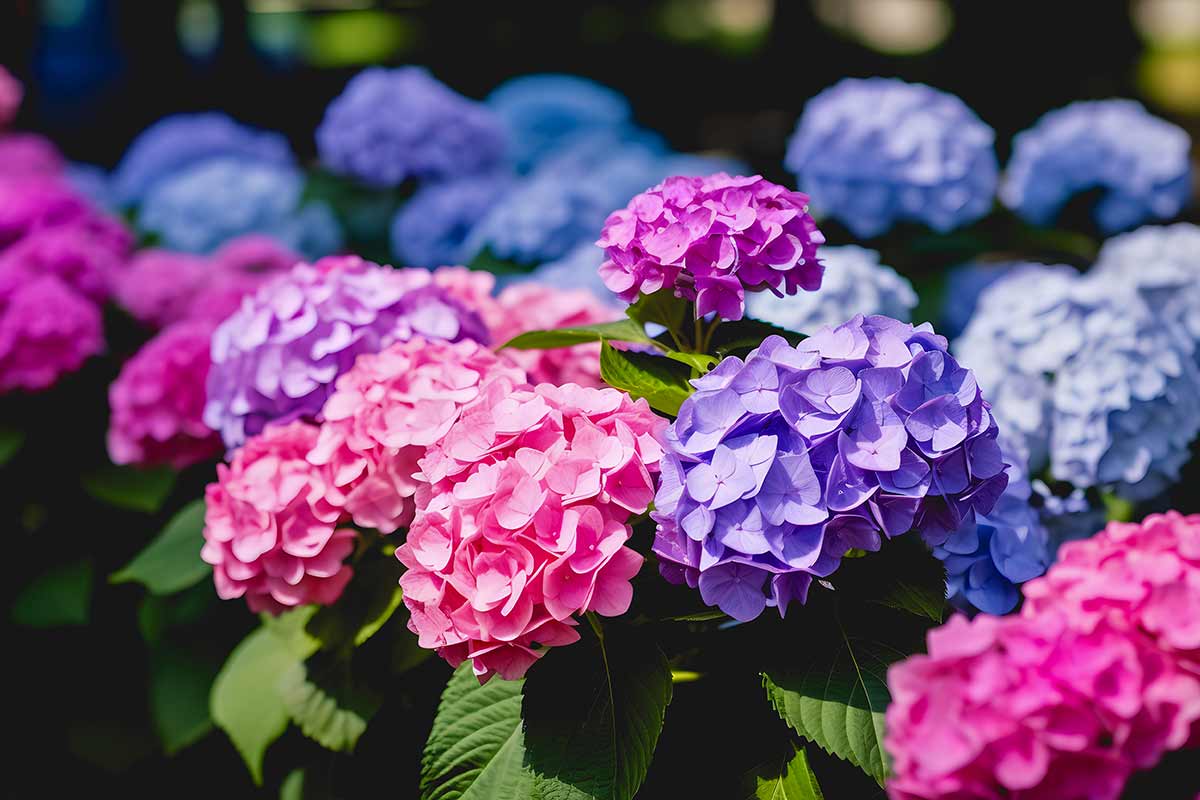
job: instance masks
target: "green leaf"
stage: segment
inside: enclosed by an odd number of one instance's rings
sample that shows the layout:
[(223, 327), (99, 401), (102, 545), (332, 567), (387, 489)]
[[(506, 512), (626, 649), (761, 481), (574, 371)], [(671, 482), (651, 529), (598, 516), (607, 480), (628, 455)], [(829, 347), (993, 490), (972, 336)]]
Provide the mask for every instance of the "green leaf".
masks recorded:
[(8, 463), (18, 452), (24, 443), (26, 437), (24, 432), (14, 428), (0, 427), (0, 468)]
[(150, 706), (155, 726), (167, 754), (172, 755), (202, 738), (214, 727), (209, 708), (209, 696), (217, 671), (216, 667), (196, 657), (185, 649), (170, 645), (162, 645), (152, 650), (150, 662)]
[(693, 392), (688, 380), (691, 373), (689, 369), (675, 361), (642, 353), (619, 351), (604, 341), (601, 351), (600, 366), (602, 379), (611, 386), (626, 391), (636, 399), (644, 396), (652, 408), (670, 415), (677, 414), (681, 403)]
[(212, 568), (199, 557), (203, 543), (205, 503), (202, 498), (188, 504), (171, 519), (161, 533), (126, 566), (110, 576), (109, 581), (115, 584), (133, 581), (143, 584), (153, 594), (163, 595), (175, 593), (194, 585), (211, 574)]
[(741, 320), (730, 322), (723, 322), (716, 328), (710, 346), (714, 352), (722, 358), (737, 351), (748, 350), (759, 346), (764, 339), (772, 335), (782, 336), (793, 346), (806, 338), (804, 334), (793, 332), (772, 324), (747, 317)]
[(314, 610), (309, 607), (293, 611), (265, 623), (240, 643), (230, 655), (214, 681), (210, 697), (210, 710), (213, 721), (227, 733), (244, 760), (256, 784), (261, 785), (263, 758), (267, 749), (286, 729), (290, 716), (279, 691), (280, 676), (316, 650), (317, 642), (305, 634), (303, 626)]
[(300, 728), (303, 734), (330, 750), (341, 752), (351, 752), (367, 726), (368, 719), (378, 707), (377, 703), (365, 714), (343, 701), (339, 696), (310, 678), (305, 664), (297, 663), (288, 668), (279, 678), (279, 693), (291, 718)]
[(803, 749), (796, 749), (792, 757), (773, 760), (755, 768), (746, 778), (743, 796), (744, 800), (825, 800)]
[(168, 497), (175, 481), (176, 473), (168, 468), (141, 469), (109, 465), (82, 475), (82, 483), (86, 492), (97, 500), (119, 508), (147, 513), (156, 513)]
[(467, 661), (456, 670), (444, 691), (422, 759), (420, 800), (524, 800), (530, 796), (532, 777), (521, 765), (524, 752), (521, 718), (522, 681), (508, 681), (495, 677), (481, 686)]
[(398, 583), (402, 566), (394, 557), (380, 556), (364, 560), (357, 567), (354, 576), (335, 605), (321, 607), (307, 624), (307, 633), (320, 641), (323, 651), (346, 651), (364, 643), (390, 619), (401, 603), (402, 596)]
[(697, 370), (701, 375), (706, 373), (716, 365), (719, 359), (711, 355), (700, 353), (686, 353), (674, 351), (667, 351), (662, 354), (668, 358), (685, 364)]
[(643, 295), (627, 308), (627, 315), (641, 324), (652, 323), (662, 325), (677, 333), (681, 332), (688, 320), (690, 304), (681, 298), (675, 297), (671, 290), (665, 289), (649, 295)]
[(768, 697), (778, 713), (799, 735), (814, 742), (830, 753), (862, 769), (882, 786), (888, 770), (887, 758), (883, 747), (884, 713), (890, 699), (886, 683), (886, 670), (891, 663), (905, 657), (904, 653), (882, 644), (848, 638), (843, 629), (840, 646), (833, 644), (827, 652), (804, 668), (771, 671), (763, 676)]
[(886, 541), (879, 553), (864, 553), (862, 557), (844, 561), (842, 567), (828, 579), (848, 597), (854, 600), (893, 608), (939, 624), (943, 618), (946, 605), (946, 574), (944, 564), (933, 555), (917, 534), (910, 534)]
[(631, 342), (646, 344), (657, 344), (645, 332), (640, 324), (631, 319), (626, 318), (620, 320), (584, 326), (526, 332), (515, 337), (503, 345), (499, 349), (511, 347), (517, 349), (549, 349), (605, 340)]
[(671, 670), (664, 655), (654, 642), (614, 625), (597, 640), (552, 650), (529, 674), (524, 687), (525, 765), (534, 774), (536, 795), (544, 800), (632, 800), (647, 773), (672, 694)]
[(27, 627), (42, 628), (87, 625), (90, 618), (90, 599), (92, 584), (92, 567), (88, 562), (83, 561), (57, 567), (39, 576), (21, 590), (13, 601), (11, 615), (14, 622)]
[(1108, 521), (1128, 522), (1135, 518), (1136, 505), (1131, 501), (1118, 497), (1110, 492), (1102, 492), (1101, 497)]

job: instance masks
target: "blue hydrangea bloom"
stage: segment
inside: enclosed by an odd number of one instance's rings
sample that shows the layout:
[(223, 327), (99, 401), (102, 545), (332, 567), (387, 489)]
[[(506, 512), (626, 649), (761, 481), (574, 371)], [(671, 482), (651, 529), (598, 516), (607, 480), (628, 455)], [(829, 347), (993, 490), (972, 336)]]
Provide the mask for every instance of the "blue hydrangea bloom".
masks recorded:
[(1131, 284), (1151, 308), (1180, 327), (1189, 336), (1200, 344), (1200, 227), (1186, 222), (1167, 226), (1148, 226), (1110, 239), (1103, 245), (1092, 271), (1105, 278)]
[(75, 190), (86, 198), (95, 206), (111, 212), (119, 208), (108, 171), (97, 165), (79, 162), (73, 162), (68, 164), (65, 175), (66, 179)]
[(931, 546), (942, 546), (967, 522), (991, 512), (1007, 483), (996, 426), (971, 372), (946, 353), (946, 341), (927, 324), (915, 327), (883, 316), (859, 316), (837, 327), (823, 327), (794, 348), (778, 336), (770, 336), (744, 360), (729, 356), (708, 374), (692, 381), (697, 391), (684, 402), (665, 436), (666, 447), (653, 518), (659, 523), (654, 547), (665, 579), (699, 588), (703, 600), (739, 620), (750, 620), (772, 605), (783, 615), (790, 600), (803, 600), (813, 577), (831, 576), (849, 548), (879, 551), (882, 539), (917, 530)]
[(963, 332), (974, 313), (981, 293), (1002, 277), (1020, 262), (972, 262), (954, 267), (947, 274), (944, 282), (942, 303), (939, 311), (940, 327), (948, 338), (955, 338)]
[(894, 78), (845, 79), (808, 101), (788, 146), (784, 165), (797, 176), (798, 188), (810, 195), (814, 209), (839, 221), (861, 238), (882, 235), (899, 221), (919, 222), (942, 233), (973, 222), (990, 211), (998, 180), (998, 165), (994, 150), (994, 132), (957, 97), (921, 84), (910, 84)]
[(377, 67), (364, 70), (349, 81), (342, 93), (330, 103), (315, 134), (321, 162), (331, 170), (373, 186), (393, 188), (409, 178), (444, 179), (491, 171), (503, 162), (507, 145), (503, 122), (483, 104), (467, 99), (438, 81), (424, 68), (411, 66), (393, 69)]
[(1035, 125), (1014, 137), (1012, 154), (999, 195), (1004, 203), (1034, 225), (1050, 225), (1066, 203), (1078, 193), (1099, 188), (1103, 194), (1094, 210), (1095, 221), (1106, 233), (1125, 230), (1147, 221), (1175, 217), (1191, 198), (1190, 138), (1183, 129), (1148, 113), (1140, 103), (1130, 100), (1079, 101), (1045, 114)]
[(391, 244), (393, 253), (401, 263), (410, 266), (432, 267), (462, 263), (464, 242), (474, 226), (514, 183), (510, 175), (502, 173), (489, 173), (424, 185), (399, 209), (391, 224)]
[(234, 157), (247, 162), (260, 162), (280, 166), (292, 166), (295, 162), (289, 143), (282, 134), (247, 127), (219, 111), (166, 116), (139, 134), (129, 146), (112, 176), (114, 197), (122, 206), (138, 205), (156, 184), (182, 170), (212, 157)]
[(858, 314), (868, 315), (879, 314), (908, 322), (917, 302), (917, 296), (909, 281), (881, 262), (877, 252), (849, 244), (841, 247), (821, 247), (820, 257), (825, 268), (820, 290), (779, 297), (769, 292), (747, 293), (746, 299), (747, 311), (750, 316), (799, 333), (813, 331), (825, 325), (835, 325)]
[(632, 110), (627, 100), (618, 92), (586, 78), (563, 74), (533, 74), (510, 79), (499, 86), (484, 101), (505, 123), (509, 132), (510, 157), (518, 171), (526, 172), (545, 157), (578, 135), (600, 131), (617, 132), (631, 124)]
[(157, 235), (163, 247), (186, 252), (209, 253), (232, 238), (251, 232), (272, 236), (284, 246), (312, 258), (338, 251), (342, 244), (342, 232), (331, 209), (323, 203), (301, 203), (305, 179), (300, 171), (291, 167), (232, 159), (210, 159), (155, 186), (146, 199), (137, 218), (137, 225), (144, 232)]
[(1069, 267), (1030, 265), (1019, 266), (982, 293), (976, 314), (955, 346), (955, 352), (974, 366), (1005, 433), (1021, 439), (1035, 474), (1048, 464), (1052, 478), (1083, 488), (1098, 486), (1134, 502), (1156, 496), (1176, 481), (1200, 427), (1200, 371), (1196, 363), (1196, 342), (1127, 285), (1101, 275), (1081, 276)]

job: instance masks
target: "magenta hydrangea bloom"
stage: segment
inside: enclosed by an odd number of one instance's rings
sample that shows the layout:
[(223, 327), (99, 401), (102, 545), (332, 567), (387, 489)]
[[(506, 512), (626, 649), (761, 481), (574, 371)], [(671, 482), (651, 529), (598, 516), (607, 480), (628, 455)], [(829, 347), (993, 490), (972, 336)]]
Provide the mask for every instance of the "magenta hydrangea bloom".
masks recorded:
[(352, 529), (338, 527), (344, 513), (325, 499), (333, 482), (328, 469), (312, 465), (304, 458), (316, 443), (318, 428), (298, 420), (289, 424), (269, 427), (234, 453), (231, 463), (217, 465), (218, 480), (206, 488), (205, 541), (200, 557), (213, 566), (216, 591), (223, 600), (245, 597), (252, 611), (278, 614), (292, 607), (313, 603), (327, 605), (335, 602), (351, 578), (353, 569), (343, 563), (354, 547), (356, 534)]
[(666, 287), (680, 297), (695, 301), (698, 317), (714, 312), (728, 321), (743, 318), (746, 292), (768, 290), (792, 295), (801, 289), (813, 291), (820, 287), (823, 269), (817, 258), (817, 247), (825, 241), (808, 212), (808, 197), (757, 177), (733, 177), (718, 173), (707, 177), (673, 177), (633, 198), (626, 208), (610, 214), (597, 244), (606, 249), (607, 259), (599, 269), (606, 285), (628, 303)]
[(525, 372), (501, 360), (487, 348), (470, 339), (455, 343), (417, 338), (394, 344), (377, 354), (363, 354), (352, 368), (337, 380), (336, 389), (324, 405), (319, 440), (308, 458), (313, 464), (331, 467), (334, 486), (330, 500), (344, 507), (358, 525), (390, 533), (412, 521), (418, 463), (429, 447), (441, 440), (466, 405), (476, 400), (487, 383), (503, 378), (509, 387), (525, 384)]
[(23, 176), (10, 178), (0, 177), (0, 251), (34, 231), (44, 228), (94, 218), (95, 213), (85, 199), (66, 183), (56, 178)]
[(125, 229), (105, 218), (95, 217), (88, 220), (44, 228), (32, 232), (0, 253), (0, 272), (18, 271), (30, 276), (50, 274), (55, 276), (93, 302), (102, 303), (107, 299), (132, 247), (132, 238)]
[(109, 388), (110, 421), (107, 440), (110, 457), (114, 463), (143, 466), (166, 465), (180, 469), (218, 455), (221, 451), (221, 439), (202, 420), (205, 397), (205, 381), (210, 367), (210, 341), (214, 325), (206, 321), (183, 321), (170, 326), (149, 341), (123, 365), (119, 375)]
[(469, 658), (481, 683), (495, 674), (517, 680), (548, 648), (577, 641), (576, 615), (589, 611), (610, 617), (626, 612), (632, 599), (631, 580), (642, 564), (642, 556), (624, 545), (630, 536), (629, 518), (646, 510), (654, 495), (653, 478), (662, 454), (658, 439), (665, 421), (655, 415), (643, 399), (634, 402), (616, 389), (591, 389), (572, 385), (511, 387), (499, 379), (490, 383), (420, 463), (424, 484), (417, 492), (417, 515), (397, 556), (408, 569), (401, 579), (411, 629), (420, 636), (420, 646), (434, 649), (455, 667)]
[(24, 93), (23, 85), (9, 72), (2, 66), (0, 66), (0, 129), (4, 128), (12, 121), (20, 107)]
[(1055, 607), (1070, 616), (1075, 624), (1089, 630), (1106, 620), (1117, 626), (1131, 627), (1153, 640), (1159, 648), (1174, 655), (1185, 668), (1200, 676), (1200, 515), (1185, 516), (1173, 510), (1163, 514), (1152, 514), (1140, 523), (1113, 522), (1089, 539), (1063, 544), (1057, 561), (1044, 576), (1023, 586), (1026, 602), (1022, 612), (1030, 616)]
[(349, 256), (324, 258), (314, 264), (301, 263), (267, 283), (216, 329), (212, 346), (213, 365), (208, 377), (205, 422), (220, 433), (228, 448), (235, 447), (269, 423), (299, 419), (316, 420), (339, 375), (347, 371), (360, 354), (378, 352), (389, 345), (419, 335), (428, 339), (489, 341), (486, 329), (478, 315), (436, 285), (426, 270), (396, 270)]
[(100, 311), (96, 306), (54, 275), (25, 276), (0, 273), (0, 393), (16, 390), (37, 391), (49, 388), (63, 375), (77, 370), (88, 358), (101, 352), (104, 346)]
[[(498, 346), (527, 331), (582, 326), (619, 319), (623, 314), (614, 307), (601, 303), (588, 290), (563, 290), (535, 282), (524, 282), (510, 286), (502, 291), (496, 301), (502, 310), (501, 323), (493, 329), (493, 341)], [(504, 350), (505, 354), (524, 369), (533, 383), (545, 382), (559, 385), (570, 383), (599, 388), (605, 385), (600, 376), (600, 343), (587, 343), (570, 347), (541, 350)]]
[(928, 655), (916, 655), (891, 667), (887, 676), (892, 699), (887, 711), (885, 744), (892, 757), (893, 775), (886, 786), (891, 800), (992, 800), (1009, 796), (1028, 800), (1116, 800), (1132, 771), (1153, 765), (1165, 752), (1185, 745), (1191, 727), (1200, 717), (1200, 681), (1183, 672), (1145, 638), (1103, 621), (1088, 629), (1073, 626), (1064, 614), (1040, 613), (1031, 617), (978, 617), (971, 623), (959, 615), (928, 634)]
[(61, 175), (66, 167), (66, 162), (59, 151), (50, 140), (43, 136), (32, 133), (8, 133), (0, 135), (0, 176), (9, 177), (53, 177)]

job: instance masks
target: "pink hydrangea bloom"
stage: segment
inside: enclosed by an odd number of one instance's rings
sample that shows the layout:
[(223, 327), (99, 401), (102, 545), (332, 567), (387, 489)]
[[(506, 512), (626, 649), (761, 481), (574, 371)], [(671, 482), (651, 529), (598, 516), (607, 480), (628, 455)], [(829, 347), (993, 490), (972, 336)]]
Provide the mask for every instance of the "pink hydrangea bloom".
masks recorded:
[(29, 276), (0, 272), (0, 393), (16, 390), (39, 391), (50, 387), (63, 375), (79, 368), (87, 358), (100, 352), (104, 346), (100, 311), (95, 305), (54, 275)]
[(298, 421), (281, 426), (269, 426), (238, 449), (228, 465), (218, 464), (218, 480), (206, 488), (205, 542), (200, 556), (213, 567), (217, 593), (223, 600), (245, 596), (251, 611), (279, 613), (295, 606), (312, 603), (327, 605), (335, 602), (352, 576), (352, 568), (343, 563), (354, 549), (356, 534), (352, 529), (338, 527), (343, 511), (326, 500), (331, 484), (330, 470), (310, 464), (305, 457), (317, 441), (317, 427)]
[(95, 214), (87, 201), (68, 185), (58, 179), (39, 176), (0, 177), (0, 251), (32, 232), (42, 228), (85, 219)]
[[(600, 302), (589, 290), (564, 290), (533, 282), (526, 282), (507, 287), (496, 299), (501, 310), (500, 321), (493, 331), (493, 343), (499, 347), (520, 333), (535, 330), (546, 330), (612, 321), (622, 317), (621, 312)], [(584, 386), (599, 387), (604, 385), (600, 377), (600, 343), (588, 343), (565, 348), (541, 350), (504, 349), (505, 355), (523, 368), (533, 383), (546, 382), (556, 384), (576, 383)]]
[(22, 84), (2, 66), (0, 66), (0, 130), (8, 125), (16, 115), (22, 101), (24, 92)]
[(197, 293), (211, 275), (210, 261), (200, 256), (157, 248), (147, 248), (136, 253), (115, 282), (114, 293), (117, 302), (139, 321), (155, 328), (160, 328), (187, 318)]
[(707, 177), (673, 177), (633, 198), (625, 209), (610, 214), (597, 244), (606, 249), (607, 259), (599, 269), (607, 287), (628, 303), (666, 287), (680, 297), (696, 301), (696, 315), (703, 316), (715, 311), (727, 321), (743, 318), (746, 291), (771, 290), (777, 294), (819, 289), (823, 270), (817, 259), (817, 247), (825, 241), (807, 210), (808, 197), (757, 177), (735, 177), (718, 173)]
[[(30, 133), (8, 133), (0, 135), (0, 175), (9, 178), (27, 176), (57, 176), (64, 172), (65, 162), (60, 152), (49, 139), (41, 135)], [(4, 124), (0, 120), (0, 128)]]
[(512, 388), (494, 380), (420, 463), (424, 482), (417, 491), (417, 515), (397, 556), (408, 569), (401, 580), (412, 628), (423, 647), (434, 648), (455, 667), (469, 657), (481, 683), (496, 673), (507, 679), (520, 678), (547, 648), (577, 641), (575, 615), (588, 611), (613, 617), (627, 611), (632, 595), (631, 579), (641, 566), (642, 556), (624, 545), (631, 534), (628, 518), (644, 512), (653, 498), (653, 481), (662, 453), (659, 442), (666, 421), (654, 415), (643, 399), (635, 403), (619, 390), (545, 385)]
[[(490, 330), (494, 331), (504, 324), (505, 311), (500, 307), (494, 294), (495, 278), (491, 273), (459, 266), (441, 266), (432, 271), (434, 284), (444, 289), (461, 302), (478, 313)], [(504, 343), (493, 335), (493, 344), (498, 345)]]
[(221, 453), (221, 438), (203, 423), (204, 389), (210, 362), (209, 350), (213, 324), (206, 321), (184, 321), (168, 327), (152, 339), (124, 364), (118, 377), (109, 387), (110, 418), (108, 436), (108, 451), (114, 463), (146, 466), (165, 464), (180, 469)]
[(0, 272), (20, 271), (28, 276), (52, 274), (94, 302), (102, 303), (109, 295), (113, 285), (128, 256), (132, 243), (131, 238), (121, 228), (113, 228), (111, 223), (103, 217), (40, 229), (32, 232), (0, 253)]
[(525, 374), (471, 339), (455, 343), (419, 337), (390, 346), (378, 354), (359, 355), (352, 369), (340, 377), (322, 412), (324, 420), (318, 442), (308, 457), (311, 463), (333, 470), (333, 503), (344, 506), (357, 524), (389, 533), (411, 522), (418, 464), (428, 447), (438, 442), (460, 415), (462, 408), (479, 397), (482, 387), (495, 380), (502, 380), (508, 388), (525, 383)]
[(894, 773), (886, 788), (892, 800), (994, 800), (1007, 796), (1025, 800), (1116, 800), (1131, 772), (1154, 764), (1164, 752), (1185, 745), (1191, 725), (1200, 717), (1200, 684), (1145, 638), (1102, 620), (1089, 630), (1074, 626), (1066, 615), (1047, 611), (1031, 617), (955, 617), (928, 635), (928, 655), (916, 655), (891, 667), (887, 676), (893, 700), (887, 711), (886, 747), (892, 756)]
[(1082, 627), (1090, 628), (1105, 620), (1135, 628), (1152, 638), (1160, 648), (1176, 656), (1184, 668), (1200, 676), (1200, 515), (1185, 516), (1175, 511), (1148, 516), (1142, 523), (1113, 522), (1092, 538), (1068, 543), (1061, 548), (1058, 560), (1044, 576), (1023, 586), (1026, 602), (1023, 612), (1028, 615), (1039, 614), (1050, 608), (1060, 609)]

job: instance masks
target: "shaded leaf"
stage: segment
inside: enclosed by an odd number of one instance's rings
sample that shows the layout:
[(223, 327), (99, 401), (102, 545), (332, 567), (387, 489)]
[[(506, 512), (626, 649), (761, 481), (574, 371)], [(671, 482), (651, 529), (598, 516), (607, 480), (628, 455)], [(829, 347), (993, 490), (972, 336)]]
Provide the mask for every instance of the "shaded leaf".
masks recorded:
[(469, 661), (456, 670), (444, 691), (422, 759), (420, 800), (524, 800), (530, 796), (531, 776), (521, 765), (524, 752), (521, 719), (522, 681), (507, 681), (495, 677), (481, 687)]
[(380, 556), (364, 560), (357, 566), (353, 577), (336, 604), (319, 608), (307, 624), (307, 633), (320, 641), (322, 650), (332, 651), (348, 650), (364, 643), (390, 619), (401, 603), (402, 596), (398, 583), (402, 567), (395, 557)]
[(302, 733), (327, 749), (339, 752), (352, 751), (359, 738), (366, 729), (368, 721), (378, 706), (377, 701), (367, 714), (361, 712), (318, 681), (311, 679), (306, 664), (298, 663), (288, 668), (279, 678), (279, 692), (291, 718), (300, 728)]
[(670, 289), (664, 289), (649, 295), (643, 295), (627, 308), (627, 315), (641, 324), (652, 323), (664, 326), (673, 331), (680, 332), (688, 320), (691, 303), (675, 296)]
[(758, 766), (745, 778), (742, 797), (746, 800), (825, 800), (803, 749), (796, 749), (791, 758), (775, 759)]
[(564, 347), (603, 340), (655, 344), (654, 340), (648, 336), (640, 324), (629, 318), (625, 318), (620, 320), (589, 325), (549, 330), (530, 331), (519, 335), (508, 341), (498, 349), (511, 347), (517, 349), (546, 349)]
[(144, 469), (109, 465), (82, 475), (82, 485), (89, 495), (102, 502), (119, 508), (147, 513), (156, 513), (168, 497), (174, 484), (176, 473), (168, 468)]
[(8, 463), (19, 451), (24, 443), (26, 437), (24, 432), (14, 428), (0, 427), (0, 468)]
[(13, 601), (11, 616), (14, 622), (24, 626), (36, 628), (49, 628), (65, 626), (80, 626), (88, 624), (90, 617), (90, 600), (93, 572), (89, 562), (77, 562), (57, 567), (39, 576), (21, 590)]
[(686, 366), (666, 358), (633, 352), (619, 351), (604, 341), (601, 351), (600, 366), (602, 379), (611, 386), (627, 392), (635, 399), (644, 397), (653, 409), (672, 415), (676, 414), (681, 404), (692, 393), (692, 387), (688, 382), (691, 372)]
[(203, 543), (205, 500), (199, 499), (188, 504), (171, 519), (161, 533), (126, 566), (109, 577), (110, 582), (116, 584), (133, 581), (143, 584), (152, 593), (162, 595), (175, 593), (194, 585), (211, 574), (212, 568), (199, 557)]
[(209, 708), (209, 695), (218, 670), (216, 666), (205, 662), (186, 650), (170, 645), (163, 645), (152, 650), (150, 661), (150, 706), (155, 726), (167, 754), (172, 755), (200, 739), (214, 728)]
[(747, 317), (741, 320), (730, 322), (722, 322), (716, 329), (709, 347), (721, 357), (758, 347), (765, 338), (772, 335), (780, 335), (794, 346), (806, 338), (805, 334), (790, 331), (770, 323)]

